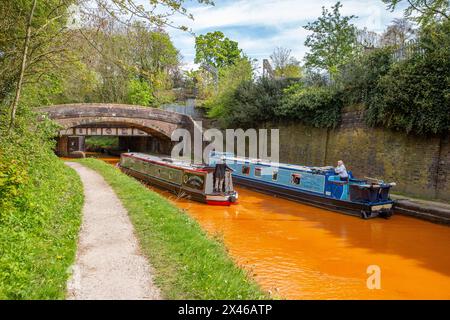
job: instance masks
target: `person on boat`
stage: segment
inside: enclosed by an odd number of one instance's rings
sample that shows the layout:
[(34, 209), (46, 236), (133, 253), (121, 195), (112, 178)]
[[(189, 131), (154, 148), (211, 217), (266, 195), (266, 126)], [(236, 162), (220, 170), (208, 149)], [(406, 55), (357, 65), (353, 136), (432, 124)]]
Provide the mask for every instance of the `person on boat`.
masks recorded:
[(229, 166), (224, 163), (218, 163), (215, 165), (215, 169), (213, 173), (213, 178), (214, 192), (218, 192), (220, 193), (225, 192), (232, 191), (232, 179), (231, 172), (233, 171)]
[(227, 166), (224, 164), (220, 163), (216, 164), (215, 169), (213, 174), (214, 186), (214, 191), (217, 192), (221, 192), (225, 191), (225, 178)]
[(335, 169), (335, 173), (339, 175), (341, 181), (348, 181), (349, 178), (348, 173), (344, 164), (342, 160), (339, 160)]

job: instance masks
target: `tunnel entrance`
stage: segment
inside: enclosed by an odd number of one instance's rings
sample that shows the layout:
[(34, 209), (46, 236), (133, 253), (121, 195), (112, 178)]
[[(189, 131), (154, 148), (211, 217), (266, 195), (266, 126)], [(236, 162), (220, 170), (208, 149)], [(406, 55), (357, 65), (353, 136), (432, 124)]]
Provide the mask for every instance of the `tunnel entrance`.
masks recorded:
[[(55, 152), (58, 156), (69, 157), (78, 151), (86, 152), (87, 151), (94, 151), (108, 153), (114, 155), (118, 155), (123, 152), (139, 152), (163, 154), (170, 154), (172, 146), (172, 141), (164, 135), (150, 128), (103, 123), (97, 123), (91, 125), (87, 124), (59, 131)], [(114, 143), (101, 143), (106, 139), (110, 141), (114, 141)]]

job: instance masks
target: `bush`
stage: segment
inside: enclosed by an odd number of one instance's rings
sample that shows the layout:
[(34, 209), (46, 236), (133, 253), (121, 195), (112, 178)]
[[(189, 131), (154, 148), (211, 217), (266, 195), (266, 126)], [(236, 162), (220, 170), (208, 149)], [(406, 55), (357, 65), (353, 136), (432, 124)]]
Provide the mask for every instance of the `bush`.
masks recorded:
[(222, 126), (239, 126), (245, 128), (256, 126), (262, 122), (266, 121), (273, 120), (275, 112), (279, 105), (283, 95), (283, 91), (290, 82), (287, 80), (272, 80), (261, 78), (257, 82), (247, 81), (242, 83), (231, 93), (227, 97), (223, 104), (223, 113), (221, 114)]
[(394, 64), (387, 74), (381, 77), (377, 84), (372, 97), (367, 105), (367, 123), (373, 126), (377, 125), (419, 134), (440, 133), (450, 130), (450, 21), (444, 24), (431, 27), (422, 32), (416, 53), (412, 58)]
[[(83, 196), (81, 183), (76, 173), (61, 162), (54, 154), (52, 148), (54, 144), (51, 138), (55, 132), (55, 127), (49, 122), (35, 123), (36, 116), (29, 113), (21, 106), (13, 133), (7, 135), (5, 126), (0, 125), (0, 268), (0, 299), (61, 299), (65, 297), (68, 268), (74, 262), (77, 236), (80, 224)], [(8, 123), (6, 116), (0, 114), (0, 124)]]
[(342, 107), (342, 101), (339, 94), (335, 89), (328, 87), (304, 87), (300, 84), (296, 84), (286, 89), (280, 105), (275, 110), (275, 114), (278, 118), (294, 120), (297, 120), (305, 124), (317, 127), (334, 127), (339, 123)]
[(381, 77), (388, 73), (393, 63), (392, 58), (393, 48), (379, 48), (362, 55), (356, 60), (344, 66), (337, 78), (337, 86), (343, 90), (342, 98), (344, 99), (343, 103), (348, 106), (359, 104), (369, 104), (376, 89), (377, 84)]

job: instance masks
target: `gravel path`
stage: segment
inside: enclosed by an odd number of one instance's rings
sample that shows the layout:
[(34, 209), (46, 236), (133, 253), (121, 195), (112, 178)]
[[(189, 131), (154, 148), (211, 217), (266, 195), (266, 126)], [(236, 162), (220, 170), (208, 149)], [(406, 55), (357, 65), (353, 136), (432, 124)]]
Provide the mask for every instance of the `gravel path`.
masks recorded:
[(85, 201), (83, 211), (83, 220), (79, 237), (76, 261), (72, 271), (72, 276), (68, 283), (67, 299), (83, 300), (88, 299), (161, 299), (160, 290), (153, 284), (152, 270), (147, 261), (139, 251), (139, 246), (127, 212), (112, 189), (98, 173), (77, 163), (67, 162), (66, 164), (76, 170), (80, 176), (84, 186)]

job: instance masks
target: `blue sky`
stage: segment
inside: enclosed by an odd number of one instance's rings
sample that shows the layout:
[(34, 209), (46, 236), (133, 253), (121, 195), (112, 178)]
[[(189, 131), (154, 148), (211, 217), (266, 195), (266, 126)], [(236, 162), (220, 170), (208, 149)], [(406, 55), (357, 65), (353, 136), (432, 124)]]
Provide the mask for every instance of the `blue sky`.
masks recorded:
[[(197, 34), (203, 34), (210, 31), (220, 30), (228, 37), (238, 42), (241, 49), (249, 56), (256, 59), (261, 63), (263, 58), (268, 58), (276, 46), (292, 49), (293, 55), (300, 61), (308, 49), (303, 46), (308, 32), (301, 27), (314, 20), (321, 14), (322, 6), (329, 8), (335, 4), (336, 0), (224, 0), (215, 0), (215, 6), (200, 5), (194, 0), (188, 2), (187, 6), (194, 17), (194, 21), (179, 17), (173, 17), (174, 22), (188, 26)], [(402, 17), (403, 12), (400, 7), (394, 12), (386, 11), (386, 5), (380, 0), (342, 0), (343, 7), (341, 12), (345, 15), (354, 15), (359, 16), (353, 22), (360, 28), (364, 28), (381, 33), (394, 18)], [(194, 43), (194, 37), (188, 33), (175, 30), (167, 29), (175, 44), (182, 54), (185, 70), (194, 67), (193, 61), (195, 52)]]

